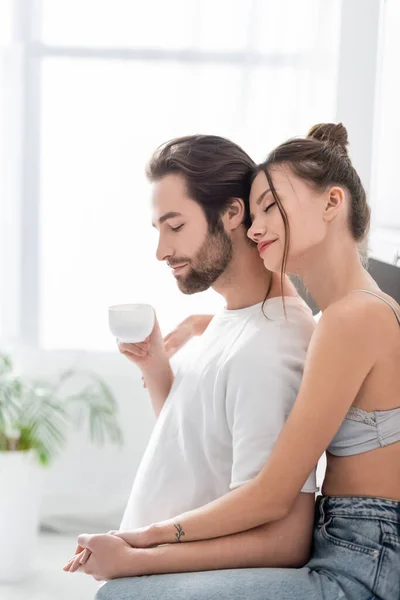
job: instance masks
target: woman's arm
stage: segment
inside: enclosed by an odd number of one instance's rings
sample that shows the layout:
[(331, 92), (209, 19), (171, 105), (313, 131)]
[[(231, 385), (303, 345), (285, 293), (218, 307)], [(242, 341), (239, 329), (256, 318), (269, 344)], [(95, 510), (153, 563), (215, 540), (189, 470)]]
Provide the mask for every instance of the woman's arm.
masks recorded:
[(394, 326), (391, 314), (375, 302), (364, 302), (344, 300), (326, 310), (318, 325), (309, 348), (302, 384), (296, 402), (265, 466), (255, 479), (209, 504), (139, 531), (135, 545), (140, 546), (214, 538), (231, 534), (284, 518), (288, 513), (303, 484), (339, 428), (367, 375), (378, 359), (391, 348), (398, 333)]
[(301, 493), (295, 503), (295, 507), (286, 518), (273, 523), (269, 523), (247, 531), (227, 536), (185, 544), (171, 544), (143, 550), (146, 554), (142, 556), (140, 575), (239, 568), (276, 567), (297, 568), (302, 566), (308, 561), (311, 548), (312, 531), (314, 518), (314, 495)]
[[(147, 549), (139, 549), (129, 556), (127, 564), (123, 569), (125, 576), (129, 576), (235, 568), (260, 567), (300, 567), (306, 563), (310, 553), (314, 513), (314, 495), (301, 493), (296, 500), (293, 509), (285, 519), (258, 527), (251, 530), (229, 536), (187, 544), (170, 544)], [(83, 551), (86, 555), (75, 556), (65, 567), (66, 571), (74, 572), (84, 564), (90, 555), (90, 550), (85, 550), (80, 546), (77, 550), (78, 555)], [(113, 532), (113, 534), (130, 544), (129, 531)], [(91, 546), (90, 539), (99, 536), (82, 536), (81, 543), (85, 545), (83, 539)]]

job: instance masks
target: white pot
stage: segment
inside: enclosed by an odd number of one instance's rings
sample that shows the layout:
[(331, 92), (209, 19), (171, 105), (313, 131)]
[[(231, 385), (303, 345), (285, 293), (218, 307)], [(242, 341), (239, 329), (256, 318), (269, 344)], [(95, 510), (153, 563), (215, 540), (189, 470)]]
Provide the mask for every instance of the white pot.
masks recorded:
[(30, 573), (38, 539), (39, 514), (40, 504), (42, 497), (43, 483), (46, 469), (38, 464), (33, 453), (34, 452), (0, 452), (0, 582), (11, 582), (18, 581), (26, 577)]

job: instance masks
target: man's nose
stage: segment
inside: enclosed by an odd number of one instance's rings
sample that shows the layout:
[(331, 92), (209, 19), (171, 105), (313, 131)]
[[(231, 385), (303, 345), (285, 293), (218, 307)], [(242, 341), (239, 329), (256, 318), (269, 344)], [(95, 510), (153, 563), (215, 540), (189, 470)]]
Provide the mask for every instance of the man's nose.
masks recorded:
[(170, 248), (160, 237), (156, 252), (156, 258), (160, 261), (164, 261), (170, 258), (173, 254), (173, 250), (174, 249)]

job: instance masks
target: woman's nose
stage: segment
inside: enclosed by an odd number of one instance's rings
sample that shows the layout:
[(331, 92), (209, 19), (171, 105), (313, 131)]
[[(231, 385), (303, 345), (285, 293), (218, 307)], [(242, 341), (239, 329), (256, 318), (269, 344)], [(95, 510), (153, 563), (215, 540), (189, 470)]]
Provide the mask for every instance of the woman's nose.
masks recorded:
[(266, 231), (266, 228), (255, 222), (254, 221), (252, 225), (250, 228), (247, 233), (248, 237), (254, 241), (256, 242), (265, 235)]

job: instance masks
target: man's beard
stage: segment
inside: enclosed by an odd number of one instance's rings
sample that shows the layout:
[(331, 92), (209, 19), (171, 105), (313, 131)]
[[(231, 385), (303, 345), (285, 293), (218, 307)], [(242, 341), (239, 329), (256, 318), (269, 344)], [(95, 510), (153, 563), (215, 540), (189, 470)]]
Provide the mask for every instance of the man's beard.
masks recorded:
[(222, 225), (215, 233), (208, 233), (207, 236), (197, 254), (191, 259), (181, 259), (177, 264), (184, 262), (188, 262), (188, 272), (185, 276), (177, 277), (177, 283), (180, 290), (185, 294), (192, 294), (204, 291), (210, 288), (215, 281), (224, 273), (232, 258), (233, 254), (233, 250), (231, 238), (227, 234)]

